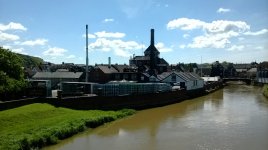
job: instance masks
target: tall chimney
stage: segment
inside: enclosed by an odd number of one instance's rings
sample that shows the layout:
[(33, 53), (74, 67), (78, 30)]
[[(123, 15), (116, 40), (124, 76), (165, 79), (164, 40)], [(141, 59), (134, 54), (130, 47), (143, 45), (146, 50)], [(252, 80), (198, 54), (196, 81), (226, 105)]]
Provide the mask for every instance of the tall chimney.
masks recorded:
[(108, 57), (108, 67), (111, 68), (111, 57)]
[(86, 25), (86, 81), (84, 82), (88, 82), (88, 25)]
[(151, 45), (154, 45), (154, 29), (151, 29)]

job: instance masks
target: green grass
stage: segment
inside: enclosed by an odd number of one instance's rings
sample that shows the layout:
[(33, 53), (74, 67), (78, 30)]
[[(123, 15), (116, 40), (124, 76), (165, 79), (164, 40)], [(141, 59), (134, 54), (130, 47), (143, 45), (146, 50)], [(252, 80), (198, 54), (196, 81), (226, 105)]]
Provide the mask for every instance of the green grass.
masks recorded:
[(263, 95), (268, 98), (268, 84), (265, 84), (263, 87)]
[(47, 104), (32, 104), (21, 107), (4, 111), (0, 111), (0, 149), (30, 149), (44, 147), (42, 146), (53, 144), (58, 142), (58, 140), (66, 138), (71, 136), (88, 128), (93, 128), (103, 124), (126, 116), (135, 113), (135, 111), (126, 109), (118, 111), (111, 111), (89, 110), (84, 111), (82, 110), (75, 110), (64, 108), (57, 108), (51, 105)]

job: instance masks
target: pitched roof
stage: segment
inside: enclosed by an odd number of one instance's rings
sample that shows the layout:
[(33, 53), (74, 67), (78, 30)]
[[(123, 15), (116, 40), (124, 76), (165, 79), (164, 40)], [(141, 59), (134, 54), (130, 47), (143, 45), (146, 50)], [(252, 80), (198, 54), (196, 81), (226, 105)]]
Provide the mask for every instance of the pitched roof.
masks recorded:
[(109, 65), (97, 65), (96, 67), (100, 69), (100, 70), (106, 74), (117, 73), (119, 72), (112, 66), (109, 67)]
[(158, 79), (163, 80), (172, 74), (174, 74), (186, 81), (199, 80), (204, 80), (196, 74), (195, 73), (183, 72), (178, 72), (174, 71), (172, 72), (164, 72), (156, 77), (158, 77)]
[(152, 50), (154, 54), (155, 51), (157, 54), (161, 54), (160, 53), (154, 45), (150, 45), (144, 52), (144, 53), (147, 57), (148, 54), (148, 57), (151, 53)]
[(46, 77), (46, 79), (57, 78), (73, 78), (77, 79), (81, 77), (83, 73), (84, 72), (38, 72), (32, 77), (35, 78), (41, 78), (45, 79)]

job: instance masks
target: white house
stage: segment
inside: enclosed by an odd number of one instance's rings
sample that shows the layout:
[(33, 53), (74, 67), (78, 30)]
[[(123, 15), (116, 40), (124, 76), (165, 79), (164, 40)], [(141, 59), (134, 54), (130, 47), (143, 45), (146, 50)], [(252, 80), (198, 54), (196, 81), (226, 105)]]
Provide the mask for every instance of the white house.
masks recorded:
[(196, 89), (203, 88), (204, 84), (204, 80), (197, 75), (198, 74), (182, 72), (178, 72), (172, 71), (174, 72), (165, 72), (159, 75), (158, 74), (158, 78), (161, 82), (165, 83), (169, 83), (175, 85), (180, 85), (181, 88), (185, 88), (187, 90), (192, 90)]

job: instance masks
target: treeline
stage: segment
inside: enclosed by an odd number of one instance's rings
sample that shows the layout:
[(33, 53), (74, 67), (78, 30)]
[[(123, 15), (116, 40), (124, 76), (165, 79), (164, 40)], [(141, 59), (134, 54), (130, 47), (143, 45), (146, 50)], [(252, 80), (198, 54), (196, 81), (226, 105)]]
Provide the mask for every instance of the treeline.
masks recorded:
[(3, 101), (20, 98), (25, 94), (25, 90), (27, 86), (27, 83), (24, 78), (24, 70), (23, 72), (24, 67), (29, 67), (36, 66), (40, 65), (43, 61), (42, 59), (25, 55), (18, 54), (14, 53), (9, 50), (2, 47), (0, 47), (0, 100)]
[(21, 58), (23, 67), (28, 68), (36, 67), (40, 67), (40, 65), (44, 62), (43, 59), (42, 59), (38, 57), (28, 56), (30, 55), (16, 54)]

